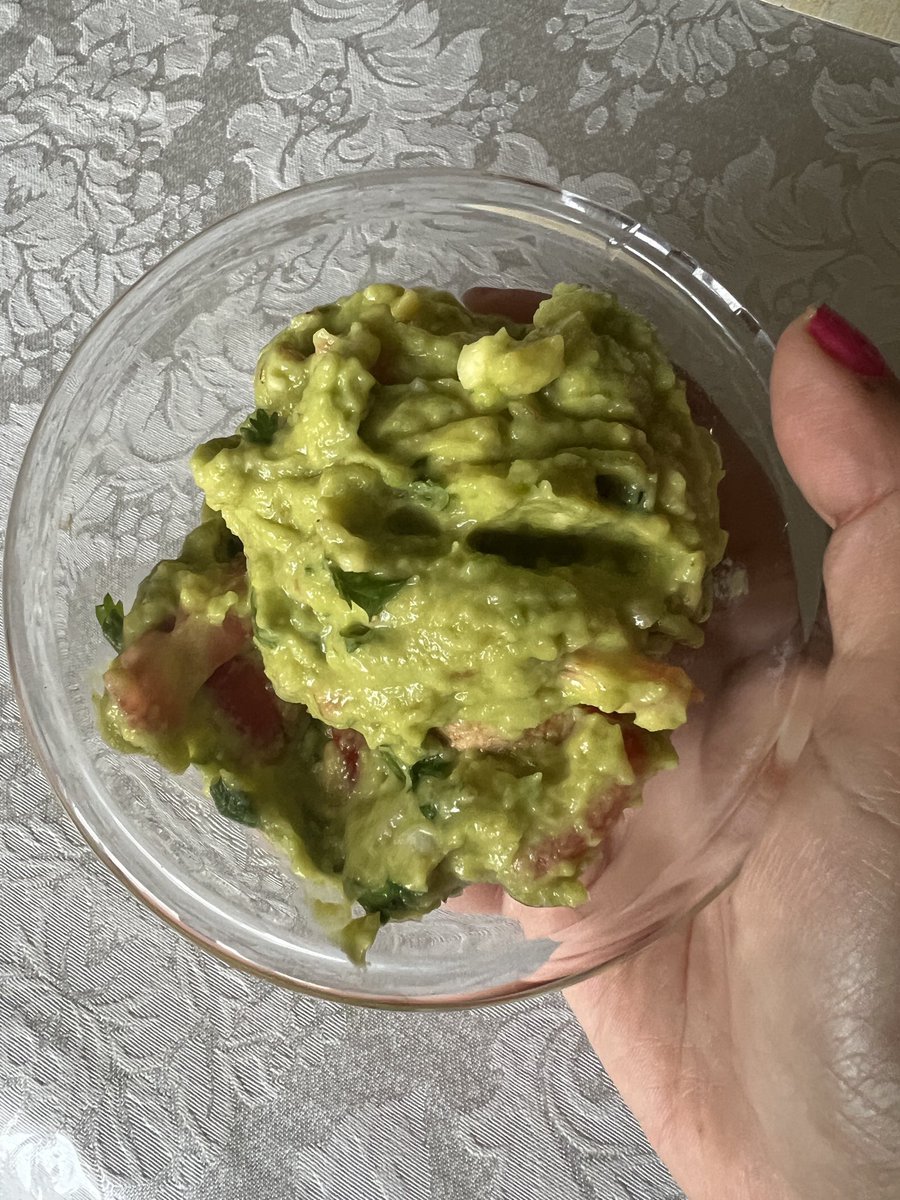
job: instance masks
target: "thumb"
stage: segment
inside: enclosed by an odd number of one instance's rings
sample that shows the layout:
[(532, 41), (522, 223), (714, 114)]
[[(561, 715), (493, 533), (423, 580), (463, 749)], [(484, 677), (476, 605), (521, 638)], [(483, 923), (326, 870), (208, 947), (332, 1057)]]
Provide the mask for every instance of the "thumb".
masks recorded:
[(773, 429), (785, 464), (810, 504), (834, 530), (826, 561), (826, 587), (836, 651), (871, 657), (887, 651), (900, 657), (900, 386), (876, 348), (860, 333), (825, 305), (791, 323), (778, 342), (771, 379)]

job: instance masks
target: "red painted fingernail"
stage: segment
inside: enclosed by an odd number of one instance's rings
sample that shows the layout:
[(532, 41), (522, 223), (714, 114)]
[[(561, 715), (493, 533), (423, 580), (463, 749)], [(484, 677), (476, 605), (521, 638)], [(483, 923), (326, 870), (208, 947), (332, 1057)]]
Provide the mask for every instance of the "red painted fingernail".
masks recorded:
[(807, 330), (820, 347), (831, 357), (858, 375), (875, 378), (885, 376), (888, 372), (887, 364), (880, 351), (863, 333), (827, 305), (823, 304), (817, 308), (807, 323)]

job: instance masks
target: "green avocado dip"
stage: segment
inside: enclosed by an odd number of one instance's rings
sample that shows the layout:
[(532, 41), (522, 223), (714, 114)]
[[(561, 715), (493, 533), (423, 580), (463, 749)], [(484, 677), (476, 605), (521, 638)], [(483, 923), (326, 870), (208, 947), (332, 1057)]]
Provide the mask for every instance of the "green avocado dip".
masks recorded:
[(201, 519), (176, 560), (160, 562), (143, 583), (128, 615), (107, 596), (97, 615), (116, 651), (98, 705), (103, 736), (121, 750), (151, 755), (176, 773), (196, 764), (222, 814), (262, 828), (307, 880), (321, 920), (354, 959), (361, 962), (381, 923), (423, 915), (470, 882), (496, 883), (525, 905), (578, 905), (586, 896), (580, 877), (623, 808), (639, 802), (643, 781), (676, 761), (669, 735), (686, 720), (692, 682), (664, 657), (674, 645), (699, 646), (710, 603), (710, 573), (725, 551), (716, 498), (722, 465), (714, 439), (691, 418), (683, 387), (649, 324), (608, 295), (561, 283), (526, 325), (473, 313), (447, 292), (378, 284), (297, 317), (262, 350), (254, 379), (255, 409), (234, 433), (197, 448), (192, 470), (205, 499)]

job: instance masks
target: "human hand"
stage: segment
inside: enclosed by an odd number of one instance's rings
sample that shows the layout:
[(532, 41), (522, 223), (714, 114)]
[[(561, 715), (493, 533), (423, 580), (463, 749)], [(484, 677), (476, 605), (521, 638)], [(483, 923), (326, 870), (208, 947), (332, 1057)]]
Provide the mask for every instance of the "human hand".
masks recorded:
[[(900, 1195), (900, 539), (900, 384), (882, 368), (875, 351), (856, 356), (863, 375), (822, 351), (805, 316), (792, 324), (779, 342), (772, 378), (773, 423), (783, 459), (808, 501), (834, 529), (824, 574), (835, 652), (820, 687), (812, 730), (736, 883), (684, 925), (634, 956), (568, 991), (569, 1002), (614, 1081), (690, 1200), (881, 1199)], [(839, 353), (840, 327), (820, 314), (811, 327)], [(524, 925), (548, 918), (515, 906)], [(496, 309), (496, 297), (481, 296), (474, 303)]]

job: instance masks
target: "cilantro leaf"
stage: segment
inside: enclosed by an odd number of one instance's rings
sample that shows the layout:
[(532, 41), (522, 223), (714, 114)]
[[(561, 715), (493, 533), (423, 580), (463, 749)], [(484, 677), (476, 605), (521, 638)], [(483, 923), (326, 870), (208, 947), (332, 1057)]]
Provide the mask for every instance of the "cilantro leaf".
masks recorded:
[(259, 645), (269, 648), (276, 648), (279, 644), (279, 639), (275, 634), (258, 625), (254, 614), (251, 620), (254, 641)]
[(114, 601), (108, 592), (100, 604), (95, 607), (96, 618), (104, 636), (117, 653), (121, 653), (123, 648), (123, 632), (124, 610), (122, 601)]
[(371, 627), (359, 624), (353, 624), (342, 630), (340, 635), (344, 640), (348, 653), (355, 653), (359, 646), (365, 643), (373, 636), (375, 632)]
[(240, 432), (247, 441), (262, 445), (271, 443), (279, 426), (279, 413), (257, 408), (244, 422), (240, 427)]
[(408, 485), (407, 490), (410, 497), (425, 507), (435, 511), (441, 511), (448, 506), (450, 498), (449, 492), (442, 486), (430, 480), (419, 480)]
[(409, 773), (412, 790), (416, 790), (421, 780), (425, 778), (433, 778), (442, 779), (447, 777), (453, 771), (453, 762), (439, 755), (432, 755), (419, 760), (411, 766)]
[(630, 509), (640, 509), (645, 506), (646, 494), (640, 486), (617, 477), (608, 475), (596, 475), (595, 480), (595, 486), (598, 499), (610, 503), (621, 505)]
[(416, 892), (389, 879), (382, 886), (362, 892), (356, 899), (367, 913), (378, 913), (382, 924), (386, 923), (393, 917), (401, 913), (420, 908), (418, 903), (426, 893)]
[(380, 748), (380, 752), (389, 770), (403, 783), (405, 787), (409, 784), (409, 773), (406, 767), (389, 748), (384, 746)]
[(250, 610), (252, 631), (255, 642), (260, 645), (272, 648), (279, 644), (279, 640), (277, 636), (267, 629), (259, 625), (257, 614), (256, 595), (252, 588), (250, 594)]
[(428, 756), (419, 760), (408, 767), (386, 746), (380, 746), (379, 750), (389, 770), (408, 788), (415, 792), (423, 779), (428, 778), (442, 779), (447, 777), (453, 770), (453, 762), (438, 754)]
[(241, 789), (228, 783), (221, 776), (210, 785), (210, 794), (220, 814), (225, 817), (248, 826), (256, 826), (259, 822), (250, 796)]
[(365, 611), (370, 619), (374, 618), (399, 591), (408, 583), (409, 579), (391, 580), (371, 572), (355, 572), (345, 571), (329, 562), (329, 569), (339, 595), (350, 605), (355, 604)]

